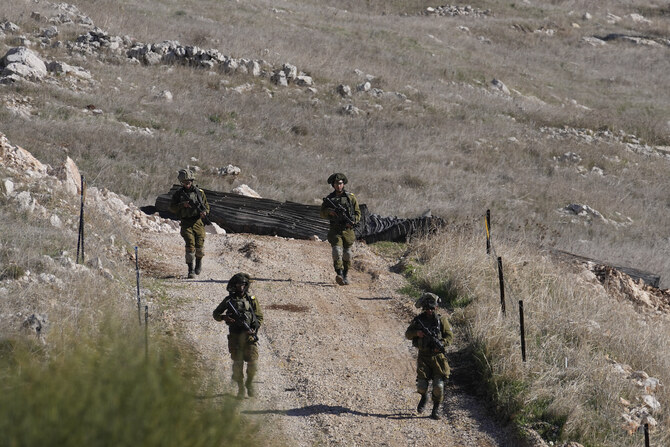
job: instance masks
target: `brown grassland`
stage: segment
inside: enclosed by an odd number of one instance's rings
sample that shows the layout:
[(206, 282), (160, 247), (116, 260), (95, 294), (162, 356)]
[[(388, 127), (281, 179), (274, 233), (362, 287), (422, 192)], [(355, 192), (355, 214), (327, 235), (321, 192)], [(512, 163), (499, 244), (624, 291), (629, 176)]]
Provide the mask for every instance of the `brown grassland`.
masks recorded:
[[(44, 162), (56, 166), (69, 154), (92, 186), (107, 188), (141, 205), (151, 204), (175, 182), (177, 169), (191, 164), (201, 168), (197, 181), (204, 188), (226, 191), (245, 183), (266, 198), (316, 204), (329, 189), (326, 180), (332, 172), (346, 172), (351, 191), (377, 215), (413, 217), (427, 210), (448, 220), (448, 229), (433, 238), (416, 240), (401, 247), (416, 287), (437, 291), (454, 305), (453, 319), (466, 330), (490, 397), (504, 417), (536, 428), (550, 439), (575, 439), (587, 446), (641, 446), (639, 435), (628, 436), (622, 428), (619, 398), (634, 399), (633, 385), (612, 372), (610, 360), (620, 361), (670, 384), (669, 321), (662, 316), (638, 313), (578, 280), (571, 267), (556, 263), (546, 254), (554, 248), (661, 275), (661, 287), (670, 287), (670, 241), (666, 226), (670, 205), (665, 188), (670, 157), (670, 7), (662, 0), (608, 1), (535, 0), (510, 2), (475, 0), (468, 3), (478, 10), (491, 10), (488, 16), (441, 17), (419, 14), (434, 3), (426, 0), (74, 0), (70, 2), (107, 33), (151, 44), (170, 39), (240, 58), (263, 59), (275, 67), (288, 62), (313, 77), (315, 89), (276, 86), (267, 79), (182, 66), (132, 64), (106, 51), (85, 57), (69, 54), (64, 46), (38, 48), (43, 59), (63, 60), (91, 71), (94, 86), (71, 89), (55, 83), (23, 83), (0, 87), (0, 99), (26, 98), (33, 109), (28, 119), (0, 106), (0, 132)], [(14, 214), (3, 197), (0, 260), (5, 267), (21, 256), (24, 269), (48, 271), (42, 255), (56, 256), (64, 243), (52, 226), (22, 225), (27, 216)], [(485, 210), (492, 210), (492, 234), (498, 253), (510, 266), (511, 300), (524, 299), (533, 321), (528, 330), (529, 349), (541, 357), (528, 366), (519, 362), (516, 319), (501, 317), (495, 300), (497, 272), (483, 252)], [(65, 318), (74, 328), (94, 319), (88, 311), (96, 298), (113, 296), (116, 284), (85, 285), (72, 276), (68, 295), (82, 297), (51, 318)], [(45, 26), (30, 18), (32, 11), (50, 11), (47, 1), (12, 0), (0, 3), (0, 16), (17, 24), (26, 36)], [(656, 445), (670, 444), (669, 392), (664, 388), (656, 394), (662, 406), (654, 433)], [(30, 286), (3, 302), (0, 311), (8, 313), (39, 298), (40, 286)], [(106, 216), (93, 216), (100, 221), (96, 237), (102, 243), (115, 233), (117, 246), (130, 245)], [(616, 38), (594, 47), (582, 38), (618, 35), (653, 38), (657, 45), (642, 45)], [(603, 216), (591, 218), (561, 212), (569, 204), (589, 205)], [(355, 90), (365, 79), (361, 72), (370, 76), (372, 87), (397, 94), (379, 96)], [(230, 163), (242, 169), (234, 179), (209, 173)], [(62, 26), (58, 40), (75, 40), (80, 31)], [(353, 96), (344, 99), (335, 92), (339, 83), (352, 86)], [(13, 46), (13, 34), (0, 41), (0, 56)], [(500, 79), (512, 93), (506, 94), (491, 87), (491, 80)], [(175, 99), (166, 103), (155, 95), (168, 89)], [(124, 123), (153, 133), (125, 133)], [(84, 112), (89, 103), (104, 111), (100, 116)], [(341, 111), (350, 103), (362, 112), (353, 116)], [(244, 94), (232, 89), (249, 83)], [(561, 158), (570, 151), (578, 161)], [(65, 206), (53, 197), (51, 207)], [(124, 287), (133, 287), (130, 273)], [(77, 204), (68, 204), (73, 217)]]

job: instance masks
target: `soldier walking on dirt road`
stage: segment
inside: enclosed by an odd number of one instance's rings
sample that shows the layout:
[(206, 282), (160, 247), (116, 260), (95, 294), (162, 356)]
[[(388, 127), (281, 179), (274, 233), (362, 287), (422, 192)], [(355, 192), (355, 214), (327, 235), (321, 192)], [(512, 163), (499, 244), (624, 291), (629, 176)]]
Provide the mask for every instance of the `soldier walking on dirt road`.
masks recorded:
[[(182, 187), (173, 194), (169, 210), (180, 218), (181, 235), (185, 242), (185, 260), (188, 267), (188, 279), (193, 278), (201, 273), (202, 267), (202, 258), (204, 257), (205, 227), (203, 222), (210, 210), (204, 191), (194, 184), (194, 175), (190, 169), (181, 169), (178, 174), (178, 179)], [(193, 264), (195, 259), (195, 269)]]
[(439, 300), (437, 295), (430, 293), (424, 293), (416, 303), (416, 307), (420, 307), (423, 311), (413, 319), (405, 333), (406, 338), (412, 340), (412, 345), (418, 348), (416, 390), (421, 396), (417, 409), (419, 415), (424, 411), (427, 401), (428, 382), (432, 380), (432, 397), (433, 407), (430, 417), (436, 420), (440, 419), (439, 410), (444, 395), (444, 383), (451, 372), (445, 354), (445, 348), (452, 342), (453, 336), (447, 317), (440, 315), (436, 310)]
[[(251, 280), (249, 275), (245, 273), (237, 273), (230, 278), (227, 287), (229, 294), (217, 307), (213, 312), (213, 318), (217, 321), (224, 321), (229, 327), (228, 342), (228, 348), (233, 362), (232, 369), (232, 380), (238, 384), (238, 398), (245, 398), (245, 384), (248, 397), (253, 397), (255, 393), (253, 381), (257, 372), (258, 352), (258, 338), (257, 333), (263, 321), (263, 314), (259, 303), (255, 296), (248, 293)], [(247, 361), (247, 377), (244, 381), (244, 365)]]
[(349, 285), (348, 272), (350, 268), (352, 259), (352, 253), (351, 249), (356, 239), (354, 228), (360, 221), (361, 214), (356, 197), (352, 193), (345, 191), (344, 185), (348, 182), (347, 177), (341, 173), (334, 173), (328, 179), (328, 183), (334, 188), (333, 192), (323, 199), (320, 211), (320, 217), (330, 220), (330, 227), (327, 237), (332, 249), (333, 264), (336, 274), (336, 282), (340, 285)]

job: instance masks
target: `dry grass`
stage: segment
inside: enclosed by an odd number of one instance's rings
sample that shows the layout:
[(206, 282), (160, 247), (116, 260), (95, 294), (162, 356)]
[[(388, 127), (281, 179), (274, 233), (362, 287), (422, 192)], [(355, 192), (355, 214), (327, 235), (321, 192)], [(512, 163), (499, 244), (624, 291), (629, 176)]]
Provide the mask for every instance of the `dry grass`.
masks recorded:
[[(479, 363), (482, 390), (493, 399), (500, 411), (518, 424), (530, 426), (555, 440), (551, 433), (560, 434), (559, 439), (579, 440), (586, 445), (640, 445), (640, 434), (629, 436), (623, 429), (621, 397), (639, 406), (643, 391), (632, 384), (631, 380), (615, 372), (611, 360), (642, 370), (666, 384), (669, 380), (670, 360), (661, 350), (670, 333), (668, 318), (638, 313), (629, 303), (613, 301), (597, 282), (587, 280), (579, 270), (559, 265), (522, 244), (512, 245), (505, 241), (494, 245), (497, 255), (503, 257), (506, 287), (506, 315), (501, 314), (498, 275), (494, 257), (485, 254), (483, 229), (463, 228), (412, 243), (412, 258), (421, 260), (415, 272), (419, 281), (434, 290), (451, 290), (451, 300), (465, 300), (472, 303), (454, 312), (452, 320), (464, 329), (473, 352)], [(660, 426), (652, 431), (653, 441), (663, 446), (670, 439), (667, 416), (663, 411), (654, 414)], [(525, 330), (527, 363), (521, 361), (518, 300), (524, 301)], [(667, 401), (668, 392), (664, 388), (655, 396), (661, 401)]]
[[(177, 170), (187, 164), (200, 166), (199, 185), (225, 192), (244, 182), (267, 198), (314, 203), (330, 189), (325, 180), (333, 171), (347, 172), (350, 188), (375, 214), (413, 216), (430, 209), (459, 228), (448, 235), (446, 244), (416, 248), (428, 262), (421, 270), (427, 284), (445, 282), (443, 271), (449, 269), (446, 291), (456, 290), (476, 303), (467, 311), (472, 323), (472, 344), (482, 349), (505, 390), (521, 379), (531, 390), (520, 394), (521, 406), (565, 417), (564, 430), (610, 445), (627, 445), (631, 439), (606, 439), (605, 423), (618, 420), (612, 398), (629, 392), (625, 384), (609, 379), (604, 353), (659, 377), (669, 369), (664, 356), (640, 357), (664, 341), (666, 326), (653, 333), (626, 311), (610, 307), (606, 298), (556, 275), (554, 267), (532, 253), (553, 247), (660, 274), (666, 288), (670, 277), (666, 218), (668, 211), (666, 158), (634, 152), (615, 140), (589, 141), (575, 137), (554, 138), (541, 127), (623, 131), (654, 145), (670, 145), (670, 88), (668, 47), (645, 47), (612, 40), (602, 48), (584, 44), (581, 38), (619, 33), (669, 39), (670, 21), (667, 5), (658, 0), (626, 2), (556, 1), (502, 3), (483, 0), (468, 3), (494, 12), (490, 18), (417, 16), (435, 1), (315, 1), (195, 1), (79, 0), (75, 5), (110, 35), (128, 35), (142, 43), (178, 40), (183, 44), (219, 49), (223, 54), (265, 60), (276, 66), (288, 61), (315, 78), (317, 91), (276, 87), (267, 80), (177, 66), (143, 66), (128, 64), (123, 57), (70, 55), (63, 47), (33, 48), (46, 59), (62, 60), (89, 70), (97, 83), (75, 89), (49, 83), (0, 86), (0, 99), (24, 98), (33, 106), (30, 118), (22, 118), (0, 106), (0, 131), (45, 162), (57, 166), (68, 155), (73, 158), (90, 184), (123, 194), (141, 204), (151, 203), (174, 183)], [(532, 362), (520, 366), (513, 319), (497, 316), (497, 277), (470, 232), (482, 226), (485, 209), (492, 209), (494, 236), (505, 235), (505, 261), (512, 267), (510, 299), (523, 298), (531, 316)], [(41, 264), (42, 255), (76, 250), (76, 227), (60, 232), (37, 222), (22, 231), (25, 216), (16, 216), (3, 206), (0, 216), (4, 225), (0, 258), (3, 270), (21, 253), (15, 265), (41, 274), (55, 269)], [(105, 298), (126, 293), (95, 282), (95, 289), (72, 285), (57, 293), (80, 297), (81, 307), (72, 300), (58, 312), (74, 324), (93, 315), (85, 311), (97, 298), (91, 290), (103, 290)], [(46, 25), (29, 18), (32, 10), (51, 16), (48, 3), (18, 0), (0, 4), (0, 16), (18, 24), (27, 37)], [(341, 82), (354, 87), (364, 80), (354, 70), (374, 76), (373, 87), (406, 95), (407, 101), (358, 93), (343, 100), (334, 91)], [(20, 292), (12, 303), (31, 313), (49, 305), (43, 298), (55, 294), (52, 286), (37, 283)], [(624, 224), (568, 218), (557, 211), (572, 202), (592, 206), (609, 220)], [(207, 175), (209, 168), (238, 165), (243, 173), (234, 179)], [(491, 79), (501, 79), (514, 93), (509, 97), (490, 91)], [(59, 40), (72, 40), (83, 30), (61, 25)], [(553, 160), (567, 152), (579, 153), (581, 163), (566, 163)], [(343, 115), (340, 109), (349, 102), (364, 112), (358, 116)], [(104, 216), (91, 216), (107, 229), (97, 234), (118, 231)], [(175, 100), (166, 104), (155, 97), (162, 89), (171, 91)], [(154, 134), (126, 133), (125, 125), (150, 129)], [(633, 23), (630, 13), (643, 13), (652, 23)], [(77, 204), (54, 201), (49, 207), (76, 210)], [(13, 45), (14, 34), (0, 42), (0, 54)], [(91, 244), (91, 256), (114, 259)], [(617, 25), (606, 22), (607, 12), (623, 17)], [(84, 110), (90, 103), (104, 111), (99, 117)], [(0, 312), (4, 317), (14, 311), (4, 299)], [(250, 83), (251, 91), (241, 94), (231, 88)], [(591, 319), (600, 325), (600, 331), (587, 332)], [(645, 341), (645, 349), (635, 349), (636, 337)], [(573, 411), (568, 397), (582, 398)], [(588, 173), (594, 167), (603, 168), (605, 176)], [(605, 417), (594, 416), (599, 404)], [(554, 36), (534, 30), (554, 30)], [(568, 370), (560, 365), (568, 357)]]

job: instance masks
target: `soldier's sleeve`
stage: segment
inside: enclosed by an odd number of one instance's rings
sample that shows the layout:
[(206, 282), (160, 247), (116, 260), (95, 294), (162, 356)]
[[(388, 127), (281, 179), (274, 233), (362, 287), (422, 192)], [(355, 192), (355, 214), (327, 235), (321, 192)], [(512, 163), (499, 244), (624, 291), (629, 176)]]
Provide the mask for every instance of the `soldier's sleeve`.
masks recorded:
[(451, 344), (453, 340), (453, 334), (452, 329), (448, 320), (446, 316), (441, 316), (442, 336), (444, 344), (447, 345)]
[(325, 219), (329, 219), (330, 217), (329, 213), (329, 209), (326, 204), (326, 201), (324, 200), (323, 199), (322, 204), (320, 210), (320, 217)]
[(207, 200), (204, 190), (200, 189), (201, 194), (202, 196), (203, 204), (206, 210), (206, 213), (209, 214), (210, 212), (210, 207)]
[(351, 197), (354, 210), (354, 221), (355, 223), (359, 223), (361, 218), (361, 213), (358, 202), (354, 194), (351, 194)]
[(172, 195), (171, 202), (168, 208), (170, 212), (179, 216), (179, 212), (180, 210), (178, 205), (179, 203), (179, 199), (180, 191), (178, 190)]
[(226, 298), (219, 304), (213, 312), (213, 318), (217, 321), (222, 321), (223, 319), (223, 314), (225, 313), (226, 307), (226, 303), (228, 299), (229, 298)]
[(405, 337), (410, 340), (417, 337), (417, 330), (415, 320), (412, 320), (412, 321), (407, 329), (405, 333)]
[(252, 296), (251, 298), (254, 309), (254, 312), (256, 316), (259, 326), (262, 325), (263, 321), (263, 315), (261, 307), (258, 301), (255, 296)]

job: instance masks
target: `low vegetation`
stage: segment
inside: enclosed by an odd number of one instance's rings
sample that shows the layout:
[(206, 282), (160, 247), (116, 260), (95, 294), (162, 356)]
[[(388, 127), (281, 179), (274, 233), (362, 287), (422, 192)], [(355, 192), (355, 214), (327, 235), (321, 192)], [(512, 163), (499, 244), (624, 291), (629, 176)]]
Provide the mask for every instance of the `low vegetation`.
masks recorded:
[[(491, 400), (500, 415), (521, 428), (533, 428), (549, 441), (576, 440), (587, 446), (611, 445), (630, 446), (641, 445), (642, 433), (628, 433), (622, 416), (632, 406), (639, 406), (645, 392), (626, 374), (622, 374), (618, 365), (628, 365), (634, 371), (642, 371), (666, 384), (670, 379), (670, 358), (663, 353), (662, 347), (670, 334), (667, 318), (648, 311), (639, 313), (630, 303), (618, 301), (609, 296), (594, 277), (589, 278), (582, 268), (573, 268), (554, 262), (549, 254), (533, 251), (527, 245), (502, 241), (494, 246), (495, 252), (486, 255), (484, 232), (474, 228), (464, 228), (435, 235), (410, 244), (407, 259), (419, 265), (409, 270), (413, 281), (425, 284), (427, 289), (438, 292), (446, 290), (446, 307), (452, 312), (451, 319), (465, 339), (480, 379), (477, 391)], [(670, 440), (667, 416), (661, 411), (652, 413), (660, 425), (652, 428), (652, 438), (661, 446)], [(496, 255), (504, 259), (505, 313), (502, 312)], [(522, 360), (519, 301), (523, 301), (524, 315), (526, 362)], [(667, 401), (669, 392), (662, 387), (656, 396), (659, 401)]]
[[(315, 89), (277, 87), (267, 79), (182, 66), (133, 64), (109, 51), (83, 55), (66, 47), (86, 30), (63, 24), (51, 46), (34, 37), (48, 23), (31, 18), (32, 12), (53, 16), (50, 3), (21, 0), (0, 3), (0, 16), (21, 27), (0, 37), (0, 56), (26, 36), (44, 60), (62, 60), (90, 71), (94, 82), (19, 83), (0, 86), (0, 132), (53, 167), (72, 157), (92, 187), (107, 188), (144, 206), (169, 189), (180, 167), (196, 165), (200, 186), (225, 192), (245, 182), (264, 197), (313, 204), (329, 190), (325, 180), (334, 171), (345, 171), (359, 200), (380, 215), (415, 216), (429, 209), (451, 223), (445, 233), (412, 242), (401, 264), (409, 274), (408, 295), (431, 289), (445, 299), (478, 367), (480, 390), (508, 421), (537, 430), (546, 440), (579, 439), (585, 446), (640, 445), (639, 434), (628, 435), (621, 425), (622, 401), (639, 402), (639, 390), (616, 371), (613, 361), (669, 382), (670, 358), (663, 352), (670, 330), (667, 322), (615, 301), (576, 271), (552, 261), (548, 250), (558, 249), (660, 274), (665, 288), (670, 278), (670, 240), (667, 236), (667, 153), (670, 142), (669, 45), (640, 45), (615, 39), (594, 47), (585, 38), (625, 35), (669, 41), (670, 17), (666, 3), (656, 0), (628, 2), (541, 1), (504, 3), (485, 0), (470, 2), (474, 8), (493, 11), (488, 17), (438, 17), (421, 14), (435, 2), (420, 0), (274, 1), (76, 0), (70, 2), (107, 33), (145, 43), (175, 40), (237, 57), (262, 59), (275, 66), (290, 62), (316, 79)], [(141, 334), (118, 328), (136, 321), (133, 305), (132, 241), (111, 216), (92, 213), (97, 231), (89, 236), (87, 259), (100, 261), (110, 275), (92, 275), (70, 268), (76, 255), (78, 203), (42, 187), (22, 185), (63, 222), (59, 227), (19, 211), (0, 193), (0, 317), (1, 431), (13, 446), (57, 441), (78, 445), (117, 435), (114, 444), (177, 445), (215, 445), (241, 425), (240, 444), (256, 432), (223, 404), (191, 396), (207, 394), (201, 378), (188, 375), (183, 347), (155, 342), (145, 360)], [(500, 313), (495, 256), (484, 253), (481, 231), (485, 209), (491, 209), (497, 254), (505, 259), (507, 314)], [(48, 308), (54, 346), (24, 344), (23, 320)], [(527, 362), (520, 361), (517, 313), (518, 299), (525, 305)], [(653, 439), (658, 445), (670, 444), (667, 414), (660, 412)], [(572, 203), (591, 205), (603, 218), (589, 218), (564, 212)], [(221, 177), (210, 170), (231, 164), (241, 167), (241, 175)], [(392, 96), (378, 96), (355, 89), (365, 80)], [(352, 86), (353, 95), (344, 99), (335, 92), (339, 83)], [(147, 420), (165, 429), (144, 439)], [(213, 423), (218, 413), (235, 421), (230, 427)], [(493, 78), (505, 82), (509, 95), (490, 86)], [(362, 112), (356, 116), (342, 112), (349, 103)], [(657, 394), (664, 407), (670, 397), (664, 387)], [(173, 101), (160, 100), (157, 92), (171, 91)], [(113, 313), (121, 322), (101, 325)], [(398, 246), (381, 247), (397, 257)], [(129, 373), (120, 378), (109, 372), (121, 369)]]

